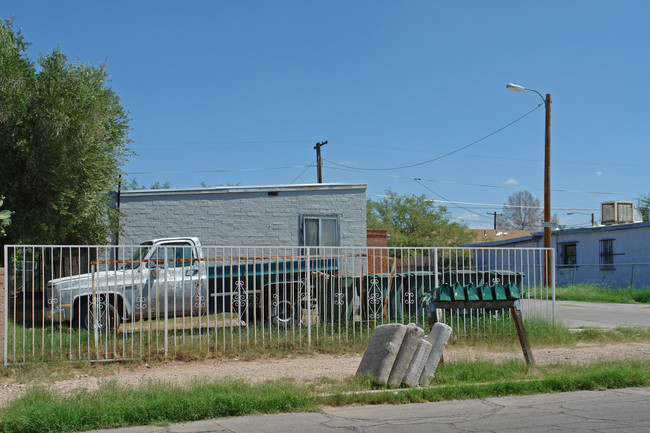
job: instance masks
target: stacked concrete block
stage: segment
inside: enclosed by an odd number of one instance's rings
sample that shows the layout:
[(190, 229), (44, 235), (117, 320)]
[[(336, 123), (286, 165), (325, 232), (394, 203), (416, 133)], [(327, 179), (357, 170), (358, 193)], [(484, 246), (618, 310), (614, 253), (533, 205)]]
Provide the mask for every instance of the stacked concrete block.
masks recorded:
[(414, 325), (407, 325), (404, 337), (399, 351), (392, 368), (388, 381), (388, 385), (395, 387), (399, 386), (402, 382), (408, 368), (418, 347), (419, 342), (424, 335), (424, 330), (421, 328)]
[(420, 339), (416, 350), (402, 382), (408, 386), (415, 387), (419, 385), (419, 380), (427, 362), (433, 345), (425, 339)]
[(420, 378), (420, 385), (424, 386), (428, 386), (434, 376), (445, 347), (452, 333), (452, 328), (445, 324), (437, 322), (433, 327), (429, 335), (424, 338), (432, 344), (431, 352)]
[(384, 385), (388, 383), (389, 377), (406, 333), (407, 327), (401, 324), (387, 324), (378, 326), (375, 330), (373, 334), (356, 373), (357, 377), (364, 376), (369, 374), (374, 378), (376, 383)]
[(441, 358), (444, 349), (451, 334), (451, 327), (441, 323), (436, 323), (429, 335), (423, 338), (424, 332), (421, 328), (415, 325), (388, 324), (378, 326), (375, 330), (356, 373), (357, 377), (371, 375), (377, 384), (388, 385), (395, 387), (403, 383), (409, 386), (429, 385), (434, 375)]

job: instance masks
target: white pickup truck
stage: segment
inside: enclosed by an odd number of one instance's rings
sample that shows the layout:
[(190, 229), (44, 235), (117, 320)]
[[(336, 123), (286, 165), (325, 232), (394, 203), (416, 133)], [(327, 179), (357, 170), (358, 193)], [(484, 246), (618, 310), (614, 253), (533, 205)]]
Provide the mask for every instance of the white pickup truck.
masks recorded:
[(47, 283), (46, 296), (50, 308), (45, 313), (47, 321), (69, 322), (74, 325), (86, 329), (101, 328), (115, 324), (126, 318), (144, 319), (176, 314), (180, 316), (192, 313), (206, 314), (208, 283), (207, 265), (199, 239), (190, 237), (156, 239), (145, 242), (132, 251), (133, 257), (118, 261), (96, 261), (94, 272), (54, 279)]
[(48, 322), (61, 322), (85, 329), (116, 327), (123, 320), (137, 320), (164, 317), (184, 317), (226, 312), (239, 315), (242, 320), (251, 321), (271, 320), (286, 324), (298, 319), (306, 301), (305, 286), (310, 273), (331, 274), (338, 270), (336, 259), (312, 258), (308, 261), (302, 256), (267, 258), (206, 258), (199, 239), (194, 237), (157, 238), (143, 243), (137, 248), (127, 250), (133, 257), (115, 261), (95, 261), (93, 272), (50, 280), (46, 288), (47, 303), (45, 317)]

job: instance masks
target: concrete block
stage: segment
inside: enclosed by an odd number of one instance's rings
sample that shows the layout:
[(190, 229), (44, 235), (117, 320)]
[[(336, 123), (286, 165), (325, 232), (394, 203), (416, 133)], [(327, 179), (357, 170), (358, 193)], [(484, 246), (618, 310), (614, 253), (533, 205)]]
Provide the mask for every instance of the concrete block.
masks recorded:
[(421, 328), (414, 325), (407, 325), (405, 334), (399, 351), (394, 363), (388, 379), (388, 385), (395, 387), (399, 386), (401, 384), (405, 374), (418, 347), (419, 342), (424, 335), (424, 330)]
[(376, 383), (384, 385), (387, 384), (393, 365), (398, 354), (407, 329), (406, 325), (398, 324), (385, 324), (377, 327), (374, 332), (355, 375), (359, 377), (369, 374), (374, 378)]
[(432, 344), (432, 348), (430, 354), (419, 381), (421, 385), (428, 386), (433, 378), (442, 354), (452, 332), (452, 328), (445, 324), (438, 322), (434, 326), (429, 335), (424, 338)]
[(418, 346), (405, 375), (402, 382), (412, 387), (418, 386), (420, 378), (428, 360), (433, 345), (428, 341), (424, 339), (420, 339)]

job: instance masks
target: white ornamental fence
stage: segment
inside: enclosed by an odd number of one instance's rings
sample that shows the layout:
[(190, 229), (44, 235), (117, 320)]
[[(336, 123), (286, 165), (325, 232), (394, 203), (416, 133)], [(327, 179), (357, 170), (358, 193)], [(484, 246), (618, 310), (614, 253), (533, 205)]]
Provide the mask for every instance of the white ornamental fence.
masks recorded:
[(345, 344), (369, 338), (375, 326), (389, 322), (416, 323), (428, 330), (434, 310), (438, 319), (451, 325), (457, 337), (493, 332), (509, 332), (510, 316), (502, 311), (484, 308), (438, 309), (444, 298), (478, 300), (504, 293), (515, 298), (524, 318), (554, 321), (554, 275), (547, 285), (544, 280), (544, 254), (554, 263), (553, 250), (537, 249), (441, 248), (249, 247), (197, 246), (190, 239), (135, 246), (4, 246), (4, 288), (0, 305), (0, 331), (4, 364), (57, 360), (90, 361), (154, 357), (214, 356), (281, 345), (285, 347)]

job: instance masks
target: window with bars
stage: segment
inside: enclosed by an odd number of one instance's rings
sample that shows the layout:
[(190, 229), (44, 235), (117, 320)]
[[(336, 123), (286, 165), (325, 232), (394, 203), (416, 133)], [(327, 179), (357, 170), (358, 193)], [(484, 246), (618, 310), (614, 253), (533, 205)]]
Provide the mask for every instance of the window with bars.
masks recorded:
[(614, 239), (603, 239), (599, 241), (600, 245), (600, 270), (610, 270), (614, 269), (614, 250), (613, 246), (614, 242)]
[(558, 264), (565, 266), (577, 266), (577, 242), (567, 242), (559, 244), (560, 252), (559, 257), (560, 263)]

